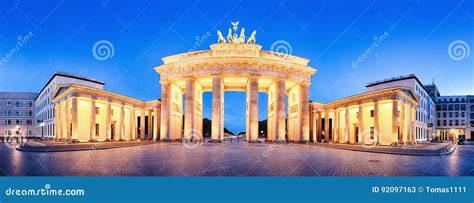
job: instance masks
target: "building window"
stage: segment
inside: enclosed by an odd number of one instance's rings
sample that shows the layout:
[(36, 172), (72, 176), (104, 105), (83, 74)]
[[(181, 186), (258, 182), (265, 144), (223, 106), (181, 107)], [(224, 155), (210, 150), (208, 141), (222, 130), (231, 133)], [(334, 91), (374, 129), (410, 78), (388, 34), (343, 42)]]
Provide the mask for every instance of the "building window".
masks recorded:
[(448, 106), (448, 110), (451, 111), (453, 110), (453, 105), (451, 104), (449, 105)]
[(440, 126), (441, 123), (440, 120), (437, 120), (437, 126)]
[(17, 110), (16, 112), (16, 116), (21, 116), (21, 111)]
[(443, 112), (443, 118), (446, 118), (447, 117), (447, 113), (445, 112)]
[(370, 117), (374, 117), (374, 110), (371, 110), (370, 113)]
[(6, 125), (12, 125), (12, 121), (9, 119), (7, 120), (6, 121)]
[(455, 111), (459, 111), (460, 107), (459, 104), (455, 104), (454, 107), (454, 109)]
[(374, 131), (375, 133), (374, 127), (370, 127), (370, 139), (374, 139)]
[(459, 124), (459, 120), (455, 120), (455, 125), (458, 126)]
[(5, 104), (5, 106), (12, 106), (12, 102), (10, 101), (6, 101)]
[(453, 120), (449, 120), (449, 126), (452, 126), (453, 124)]
[(464, 111), (465, 109), (465, 104), (461, 104), (460, 107), (460, 109)]
[(17, 107), (21, 107), (21, 102), (20, 101), (16, 101), (15, 107), (16, 106)]
[(95, 107), (96, 116), (97, 115), (101, 114), (100, 113), (100, 108), (99, 107)]
[(452, 118), (453, 116), (453, 112), (449, 112), (449, 117)]
[(443, 126), (447, 126), (447, 121), (445, 120), (443, 120)]
[(465, 112), (461, 112), (461, 117), (464, 118), (465, 116)]

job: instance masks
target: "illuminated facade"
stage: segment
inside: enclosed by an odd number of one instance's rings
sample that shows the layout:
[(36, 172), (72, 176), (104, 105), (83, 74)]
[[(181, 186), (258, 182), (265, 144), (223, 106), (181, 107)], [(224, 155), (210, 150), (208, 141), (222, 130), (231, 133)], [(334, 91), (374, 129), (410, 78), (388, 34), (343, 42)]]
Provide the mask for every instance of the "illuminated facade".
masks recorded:
[(157, 100), (145, 102), (104, 90), (87, 86), (74, 84), (66, 84), (64, 85), (59, 85), (52, 94), (52, 100), (54, 106), (56, 129), (55, 140), (59, 141), (80, 142), (111, 141), (131, 141), (139, 139), (156, 139), (159, 135), (159, 126), (160, 102)]
[(413, 130), (416, 129), (415, 114), (418, 103), (418, 99), (411, 88), (401, 87), (391, 87), (383, 89), (371, 91), (338, 100), (325, 104), (314, 102), (311, 103), (311, 141), (316, 142), (328, 142), (350, 144), (379, 145), (391, 145), (412, 144), (416, 143)]
[[(246, 139), (250, 142), (257, 142), (258, 136), (258, 92), (264, 92), (268, 94), (268, 122), (267, 141), (282, 141), (309, 142), (309, 88), (311, 77), (317, 70), (308, 66), (309, 59), (262, 50), (260, 45), (255, 44), (255, 30), (246, 42), (244, 31), (238, 36), (230, 31), (226, 40), (218, 30), (219, 43), (211, 45), (211, 49), (174, 55), (163, 58), (164, 64), (154, 69), (160, 74), (161, 92), (161, 140), (197, 140), (202, 139), (202, 93), (208, 91), (212, 91), (212, 123), (211, 138), (213, 142), (221, 142), (224, 137), (224, 91), (245, 91), (247, 95), (246, 108)], [(286, 96), (288, 96), (288, 121), (286, 122)], [(238, 23), (233, 23), (236, 32)], [(183, 137), (180, 136), (184, 125)], [(184, 94), (184, 109), (182, 106)]]
[[(174, 55), (162, 58), (164, 64), (155, 68), (156, 72), (160, 74), (161, 92), (161, 100), (145, 102), (97, 88), (75, 84), (58, 85), (52, 96), (55, 111), (56, 134), (55, 139), (76, 142), (101, 141), (132, 141), (138, 139), (151, 139), (157, 141), (199, 141), (203, 139), (203, 92), (212, 92), (212, 113), (211, 142), (222, 142), (224, 138), (224, 91), (246, 91), (246, 141), (251, 142), (258, 142), (258, 95), (260, 91), (268, 94), (267, 127), (266, 140), (270, 142), (329, 142), (351, 144), (395, 145), (406, 144), (413, 144), (417, 142), (416, 134), (417, 124), (416, 114), (420, 99), (412, 87), (400, 86), (380, 88), (325, 104), (309, 101), (309, 89), (312, 76), (317, 70), (308, 66), (308, 59), (290, 55), (261, 50), (261, 46), (255, 43), (255, 30), (247, 41), (243, 30), (239, 36), (230, 30), (226, 40), (218, 30), (218, 43), (210, 46), (210, 50), (197, 51)], [(235, 33), (238, 23), (233, 23)]]

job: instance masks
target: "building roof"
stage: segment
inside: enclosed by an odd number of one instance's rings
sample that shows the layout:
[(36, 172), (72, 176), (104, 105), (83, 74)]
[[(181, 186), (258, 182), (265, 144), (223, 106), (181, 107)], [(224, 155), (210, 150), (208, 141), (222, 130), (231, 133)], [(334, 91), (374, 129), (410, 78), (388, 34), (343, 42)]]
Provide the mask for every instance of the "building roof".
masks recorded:
[[(429, 92), (425, 86), (421, 82), (417, 77), (415, 74), (410, 74), (408, 75), (404, 75), (396, 77), (389, 78), (372, 82), (367, 84), (366, 87), (370, 87), (374, 86), (391, 82), (399, 81), (409, 79), (414, 79), (425, 91), (429, 96), (429, 93)], [(433, 98), (430, 96), (428, 97), (430, 97), (433, 102), (435, 102)]]
[(0, 92), (0, 99), (14, 99), (29, 100), (33, 100), (36, 98), (37, 94), (38, 93), (30, 92)]
[(82, 76), (72, 74), (61, 72), (55, 72), (48, 81), (42, 88), (36, 96), (35, 99), (36, 101), (36, 99), (41, 93), (49, 84), (56, 76), (60, 76), (65, 77), (82, 80), (95, 83), (102, 85), (106, 85), (105, 84), (103, 81), (90, 78)]

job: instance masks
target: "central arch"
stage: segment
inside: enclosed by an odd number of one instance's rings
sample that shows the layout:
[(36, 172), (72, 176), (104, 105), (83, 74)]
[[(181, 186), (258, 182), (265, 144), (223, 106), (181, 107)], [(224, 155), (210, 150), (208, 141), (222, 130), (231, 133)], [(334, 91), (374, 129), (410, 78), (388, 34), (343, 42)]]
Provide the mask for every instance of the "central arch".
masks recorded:
[[(246, 140), (253, 142), (258, 142), (258, 92), (264, 92), (268, 93), (268, 118), (267, 141), (309, 142), (309, 88), (311, 77), (317, 70), (307, 66), (309, 59), (262, 50), (260, 45), (237, 43), (220, 43), (211, 45), (211, 49), (174, 55), (162, 58), (164, 64), (154, 69), (160, 74), (161, 92), (161, 127), (160, 140), (169, 140), (173, 141), (183, 139), (187, 141), (202, 138), (202, 93), (208, 91), (212, 91), (212, 123), (211, 138), (213, 142), (221, 142), (224, 137), (224, 91), (246, 91)], [(288, 127), (286, 123), (286, 96), (288, 96)], [(184, 94), (184, 108), (182, 107), (183, 101)]]

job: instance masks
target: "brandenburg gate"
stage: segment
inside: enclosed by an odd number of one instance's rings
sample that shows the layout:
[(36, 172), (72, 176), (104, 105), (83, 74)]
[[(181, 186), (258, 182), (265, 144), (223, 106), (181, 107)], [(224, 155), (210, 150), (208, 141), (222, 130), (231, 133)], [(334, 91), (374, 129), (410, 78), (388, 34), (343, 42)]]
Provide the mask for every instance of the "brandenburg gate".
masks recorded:
[[(234, 32), (230, 29), (226, 38), (218, 31), (218, 43), (211, 45), (209, 50), (190, 52), (169, 56), (162, 58), (164, 64), (154, 69), (160, 74), (161, 92), (160, 140), (180, 140), (183, 133), (185, 141), (198, 140), (202, 139), (203, 92), (212, 91), (212, 125), (211, 136), (212, 142), (221, 142), (224, 138), (224, 91), (246, 91), (246, 139), (250, 142), (258, 142), (258, 92), (264, 92), (268, 94), (268, 102), (267, 141), (310, 142), (309, 89), (312, 76), (317, 70), (308, 66), (308, 59), (291, 55), (262, 50), (261, 46), (256, 43), (256, 31), (246, 40), (245, 29), (241, 28), (240, 37), (237, 33), (238, 23), (232, 23)], [(183, 114), (184, 116), (184, 132), (183, 129)], [(183, 94), (184, 96), (184, 109), (183, 106)]]

